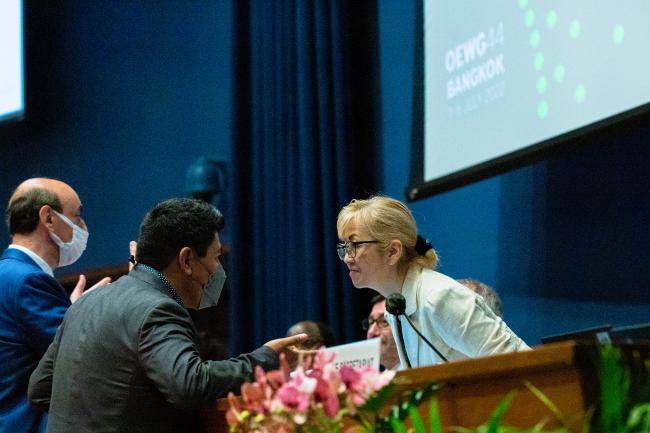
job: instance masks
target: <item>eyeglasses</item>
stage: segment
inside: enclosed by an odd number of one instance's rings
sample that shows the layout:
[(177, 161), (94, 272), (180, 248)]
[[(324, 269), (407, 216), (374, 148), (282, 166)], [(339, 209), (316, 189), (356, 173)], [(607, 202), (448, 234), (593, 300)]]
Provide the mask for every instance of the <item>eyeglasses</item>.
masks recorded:
[(370, 240), (366, 241), (350, 241), (339, 243), (337, 245), (337, 252), (340, 260), (344, 261), (346, 253), (350, 258), (356, 257), (357, 247), (358, 245), (372, 243), (377, 243), (380, 241), (374, 240)]
[(389, 326), (389, 324), (383, 317), (377, 318), (379, 319), (367, 318), (362, 320), (362, 327), (365, 331), (369, 330), (372, 325), (375, 324), (381, 329), (383, 329)]

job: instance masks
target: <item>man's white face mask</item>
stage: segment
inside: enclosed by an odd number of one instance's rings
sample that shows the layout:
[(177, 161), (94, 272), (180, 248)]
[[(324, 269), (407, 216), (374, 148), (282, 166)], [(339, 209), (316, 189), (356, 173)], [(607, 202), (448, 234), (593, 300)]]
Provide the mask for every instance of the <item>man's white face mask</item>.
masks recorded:
[(73, 232), (73, 236), (70, 242), (63, 242), (54, 232), (50, 231), (50, 236), (59, 248), (59, 267), (66, 266), (74, 263), (79, 259), (86, 248), (89, 232), (78, 226), (67, 217), (59, 212), (52, 210), (56, 215), (71, 228)]
[(198, 309), (201, 309), (216, 306), (220, 296), (226, 280), (226, 274), (224, 268), (220, 265), (218, 270), (211, 274), (207, 282), (204, 286), (201, 301)]

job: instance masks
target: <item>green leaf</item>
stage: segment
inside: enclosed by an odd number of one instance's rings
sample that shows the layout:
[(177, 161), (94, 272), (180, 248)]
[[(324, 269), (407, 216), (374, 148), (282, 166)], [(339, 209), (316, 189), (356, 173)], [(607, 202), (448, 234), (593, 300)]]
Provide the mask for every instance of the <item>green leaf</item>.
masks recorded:
[(379, 426), (378, 431), (383, 431), (391, 425), (390, 417), (402, 421), (408, 417), (410, 407), (417, 407), (424, 401), (432, 397), (439, 388), (439, 385), (435, 383), (430, 383), (420, 390), (405, 392), (400, 398), (397, 404), (392, 407), (389, 416), (385, 417), (378, 417), (377, 422)]
[(439, 414), (437, 399), (433, 396), (430, 401), (429, 407), (429, 411), (430, 433), (442, 433), (442, 429), (441, 422)]
[(391, 417), (390, 422), (391, 425), (394, 432), (399, 433), (407, 433), (407, 430), (403, 422), (398, 419), (394, 418)]
[(415, 430), (415, 433), (427, 433), (423, 422), (418, 412), (416, 407), (410, 406), (408, 409), (409, 417)]
[(544, 418), (538, 422), (531, 430), (531, 433), (535, 433), (542, 432), (542, 429), (546, 423), (546, 418)]
[(380, 389), (380, 390), (367, 400), (363, 405), (358, 408), (362, 411), (372, 412), (376, 412), (383, 406), (386, 401), (392, 394), (395, 388), (395, 384), (389, 382), (389, 384)]
[(631, 429), (636, 429), (633, 431), (650, 431), (650, 403), (642, 403), (634, 406), (630, 411), (627, 422), (627, 427)]
[(562, 424), (564, 427), (567, 424), (565, 420), (564, 416), (557, 406), (540, 390), (536, 387), (530, 382), (526, 380), (524, 384), (543, 404), (547, 407)]
[(508, 408), (516, 394), (516, 391), (511, 391), (500, 401), (495, 411), (491, 414), (490, 419), (487, 425), (487, 433), (498, 433), (501, 418)]
[(454, 426), (450, 428), (450, 430), (456, 433), (475, 433), (476, 431), (475, 429), (471, 429), (459, 426)]
[(600, 354), (598, 374), (600, 381), (600, 411), (599, 428), (602, 433), (608, 433), (625, 432), (627, 429), (623, 421), (624, 409), (628, 399), (630, 383), (630, 372), (623, 364), (620, 350), (610, 345), (602, 345), (600, 348)]
[(581, 433), (589, 433), (593, 418), (594, 412), (594, 408), (588, 408), (586, 412), (583, 419), (582, 425), (582, 429)]

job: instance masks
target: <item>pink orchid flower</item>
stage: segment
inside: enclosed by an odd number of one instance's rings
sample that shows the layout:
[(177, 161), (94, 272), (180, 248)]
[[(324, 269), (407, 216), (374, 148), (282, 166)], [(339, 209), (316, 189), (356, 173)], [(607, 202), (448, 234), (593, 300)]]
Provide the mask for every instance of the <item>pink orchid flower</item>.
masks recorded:
[(307, 359), (304, 365), (291, 372), (284, 356), (280, 357), (280, 369), (265, 373), (260, 367), (256, 368), (254, 382), (241, 385), (241, 400), (229, 394), (229, 409), (226, 414), (226, 419), (232, 433), (294, 433), (306, 431), (315, 431), (322, 427), (323, 416), (329, 418), (333, 426), (341, 422), (341, 417), (347, 414), (354, 416), (371, 395), (389, 383), (394, 376), (394, 372), (390, 371), (381, 373), (369, 367), (358, 369), (348, 366), (337, 369), (334, 362), (335, 354), (328, 355), (321, 348), (312, 359)]

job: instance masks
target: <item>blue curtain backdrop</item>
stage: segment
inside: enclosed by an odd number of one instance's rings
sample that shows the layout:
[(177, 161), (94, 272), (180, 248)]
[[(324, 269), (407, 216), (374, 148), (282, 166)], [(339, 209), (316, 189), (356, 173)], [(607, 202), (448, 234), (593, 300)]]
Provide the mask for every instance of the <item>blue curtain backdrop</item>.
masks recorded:
[(359, 321), (368, 311), (369, 291), (358, 291), (351, 286), (345, 267), (337, 258), (335, 221), (339, 209), (352, 198), (369, 195), (377, 191), (380, 163), (377, 112), (376, 3), (368, 2), (358, 5), (337, 1), (263, 1), (236, 2), (236, 130), (233, 149), (234, 181), (233, 209), (235, 230), (231, 248), (230, 347), (233, 354), (249, 350), (273, 338), (283, 336), (291, 324), (306, 319), (323, 321), (330, 326), (339, 343), (362, 338)]

